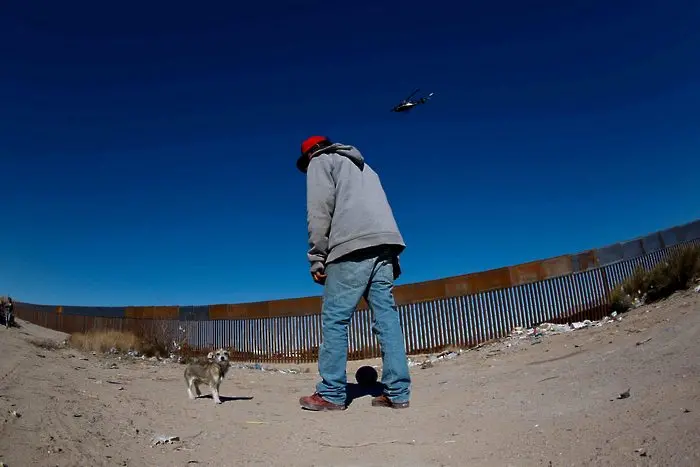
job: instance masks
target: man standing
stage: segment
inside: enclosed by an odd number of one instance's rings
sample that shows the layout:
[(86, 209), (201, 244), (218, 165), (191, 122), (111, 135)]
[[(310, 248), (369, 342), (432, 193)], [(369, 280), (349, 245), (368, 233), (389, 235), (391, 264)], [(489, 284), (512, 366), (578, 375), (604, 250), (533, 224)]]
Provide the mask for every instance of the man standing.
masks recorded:
[(319, 371), (321, 378), (313, 395), (300, 398), (300, 405), (307, 410), (343, 410), (347, 408), (347, 382), (348, 324), (362, 296), (366, 299), (372, 312), (373, 328), (381, 347), (384, 394), (371, 400), (373, 406), (396, 408), (408, 408), (411, 382), (401, 326), (392, 291), (394, 281), (400, 273), (398, 255), (406, 248), (378, 176), (355, 147), (332, 142), (325, 136), (313, 136), (303, 141), (297, 168), (307, 176), (307, 223), (310, 249), (307, 254), (313, 281), (324, 286), (322, 316), (322, 343), (319, 350)]
[(14, 306), (12, 298), (9, 296), (5, 297), (0, 297), (0, 312), (3, 316), (3, 320), (5, 324), (6, 328), (8, 328), (14, 324), (14, 313), (13, 315)]

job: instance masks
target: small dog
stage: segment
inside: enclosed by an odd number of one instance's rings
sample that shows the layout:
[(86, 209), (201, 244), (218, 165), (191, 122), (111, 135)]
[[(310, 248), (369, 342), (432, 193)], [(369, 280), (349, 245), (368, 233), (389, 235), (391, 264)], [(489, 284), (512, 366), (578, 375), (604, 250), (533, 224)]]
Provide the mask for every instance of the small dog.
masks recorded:
[(219, 389), (221, 383), (229, 368), (229, 352), (222, 348), (208, 354), (206, 363), (194, 363), (190, 364), (185, 368), (184, 375), (187, 386), (189, 399), (196, 399), (196, 397), (201, 395), (199, 384), (208, 384), (215, 404), (220, 404)]

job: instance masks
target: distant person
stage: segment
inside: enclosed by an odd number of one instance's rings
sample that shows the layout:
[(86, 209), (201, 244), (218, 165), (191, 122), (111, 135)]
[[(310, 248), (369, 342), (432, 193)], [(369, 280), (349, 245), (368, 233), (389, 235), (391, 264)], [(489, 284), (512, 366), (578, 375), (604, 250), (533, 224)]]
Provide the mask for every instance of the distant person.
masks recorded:
[(355, 147), (331, 141), (324, 136), (313, 136), (303, 141), (297, 167), (307, 178), (307, 221), (309, 241), (308, 260), (313, 281), (324, 286), (322, 312), (322, 343), (319, 350), (318, 365), (321, 379), (313, 395), (300, 398), (300, 405), (307, 410), (345, 410), (347, 406), (347, 382), (348, 324), (362, 297), (366, 299), (372, 312), (373, 328), (381, 347), (383, 369), (381, 382), (385, 392), (371, 401), (374, 407), (409, 408), (411, 381), (399, 316), (392, 293), (394, 281), (400, 274), (398, 255), (406, 248), (378, 176)]
[(14, 313), (13, 315), (14, 308), (13, 299), (9, 296), (5, 297), (0, 297), (0, 310), (3, 316), (3, 320), (7, 328), (14, 324)]

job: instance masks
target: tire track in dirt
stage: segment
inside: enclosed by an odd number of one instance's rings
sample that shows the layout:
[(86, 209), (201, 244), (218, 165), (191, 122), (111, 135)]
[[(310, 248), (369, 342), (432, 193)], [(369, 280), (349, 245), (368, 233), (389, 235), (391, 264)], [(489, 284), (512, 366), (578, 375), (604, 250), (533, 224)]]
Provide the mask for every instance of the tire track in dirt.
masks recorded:
[(28, 358), (28, 354), (22, 350), (20, 345), (21, 339), (11, 334), (13, 330), (8, 330), (3, 328), (0, 331), (0, 339), (9, 344), (10, 348), (5, 350), (0, 361), (0, 374), (2, 374), (0, 381), (0, 391), (5, 391), (15, 380), (15, 374), (22, 362)]
[(0, 381), (0, 410), (2, 410), (3, 422), (0, 428), (0, 452), (7, 452), (9, 447), (3, 446), (7, 430), (19, 421), (16, 417), (9, 413), (13, 410), (18, 410), (12, 401), (16, 399), (12, 395), (12, 388), (17, 386), (17, 381), (20, 374), (20, 369), (23, 365), (30, 357), (22, 345), (23, 341), (17, 334), (15, 329), (6, 329), (3, 327), (0, 331), (0, 339), (5, 344), (0, 361), (0, 374), (2, 374)]
[[(0, 451), (4, 453), (4, 461), (11, 465), (48, 465), (65, 466), (88, 465), (115, 465), (106, 462), (100, 451), (89, 446), (101, 446), (80, 423), (69, 423), (78, 414), (77, 406), (89, 401), (77, 387), (66, 388), (61, 384), (66, 376), (76, 372), (64, 351), (43, 351), (31, 345), (30, 340), (48, 338), (40, 332), (38, 336), (33, 334), (31, 324), (28, 330), (3, 336), (3, 356), (0, 360), (0, 370), (3, 375), (1, 389), (3, 409), (20, 400), (14, 408), (22, 415), (0, 426)], [(23, 453), (22, 460), (13, 458), (19, 451)], [(96, 412), (93, 401), (89, 406), (92, 412)], [(36, 436), (27, 436), (34, 432)], [(77, 396), (77, 400), (70, 400)]]

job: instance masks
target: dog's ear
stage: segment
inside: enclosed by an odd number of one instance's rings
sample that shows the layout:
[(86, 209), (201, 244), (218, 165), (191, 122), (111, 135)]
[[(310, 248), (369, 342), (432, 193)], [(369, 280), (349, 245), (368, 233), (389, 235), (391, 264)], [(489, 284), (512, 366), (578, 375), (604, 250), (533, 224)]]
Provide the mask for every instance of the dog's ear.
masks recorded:
[(209, 360), (213, 359), (213, 352), (209, 352), (207, 356), (208, 361)]

